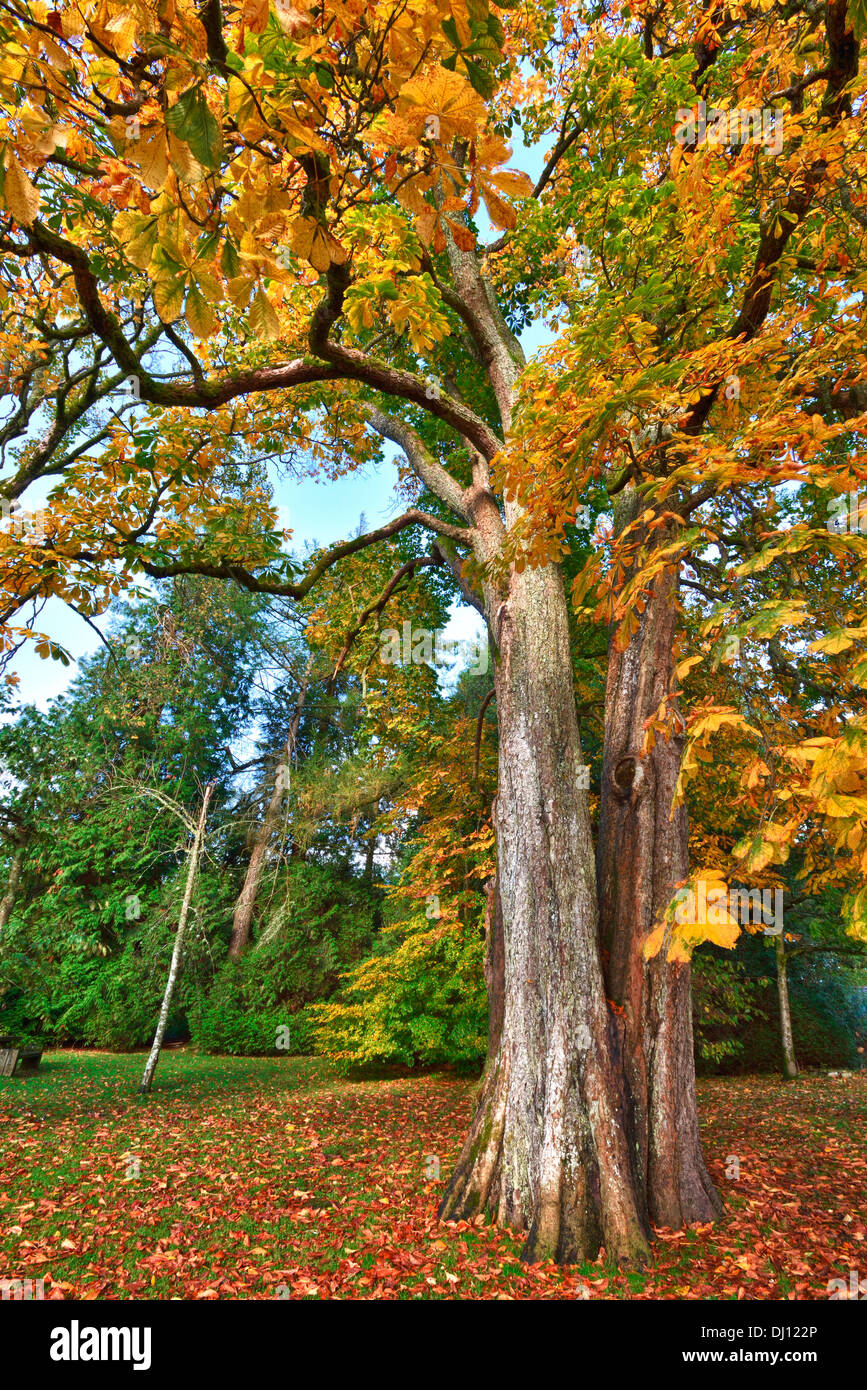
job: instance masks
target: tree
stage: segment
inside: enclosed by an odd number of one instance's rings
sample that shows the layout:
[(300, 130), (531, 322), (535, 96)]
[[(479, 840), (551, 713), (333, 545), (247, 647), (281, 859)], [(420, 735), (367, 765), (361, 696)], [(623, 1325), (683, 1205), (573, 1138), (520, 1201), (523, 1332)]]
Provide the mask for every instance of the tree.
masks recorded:
[[(523, 356), (488, 287), (464, 209), (475, 210), (480, 193), (496, 221), (515, 220), (506, 198), (533, 191), (526, 177), (498, 171), (508, 152), (500, 136), (483, 130), (487, 113), (472, 84), (490, 91), (504, 31), (491, 10), (387, 4), (358, 14), (341, 6), (284, 17), (285, 33), (266, 9), (223, 26), (218, 6), (178, 10), (168, 24), (176, 45), (160, 53), (137, 22), (115, 41), (88, 12), (83, 32), (35, 22), (34, 72), (18, 63), (10, 74), (36, 103), (45, 77), (77, 134), (63, 155), (47, 135), (37, 189), (18, 161), (6, 187), (21, 234), (7, 237), (10, 252), (59, 266), (62, 308), (105, 350), (145, 403), (214, 409), (255, 392), (354, 380), (448, 425), (452, 443), (430, 447), (412, 421), (336, 393), (328, 425), (357, 441), (346, 407), (401, 449), (408, 467), (454, 520), (412, 507), (395, 522), (326, 553), (298, 583), (253, 573), (274, 551), (239, 521), (230, 523), (235, 559), (226, 558), (226, 527), (211, 506), (203, 544), (166, 554), (177, 531), (142, 546), (154, 501), (137, 527), (120, 526), (90, 564), (90, 587), (112, 556), (157, 577), (197, 570), (302, 599), (329, 564), (411, 525), (424, 525), (439, 538), (438, 558), (487, 619), (498, 653), (496, 681), (500, 730), (499, 883), (505, 921), (507, 1000), (499, 1057), (490, 1068), (486, 1102), (499, 1117), (484, 1154), (464, 1158), (446, 1204), (450, 1212), (474, 1209), (491, 1201), (496, 1172), (501, 1219), (528, 1231), (528, 1253), (571, 1258), (605, 1244), (612, 1256), (644, 1257), (648, 1245), (633, 1186), (623, 1095), (599, 964), (592, 850), (571, 679), (566, 595), (557, 565), (508, 571), (507, 535), (522, 513), (508, 502), (503, 513), (491, 487), (490, 466), (509, 427)], [(199, 340), (214, 327), (206, 305), (225, 285), (248, 330), (278, 343), (283, 366), (232, 365), (235, 343), (191, 366), (190, 349), (171, 324), (185, 311), (187, 328)], [(477, 409), (425, 379), (422, 362), (453, 327), (467, 334), (477, 371)], [(147, 362), (154, 335), (136, 352), (136, 298), (149, 297), (177, 352), (181, 378), (158, 378)], [(344, 340), (350, 331), (363, 343), (379, 301), (395, 334), (391, 364)], [(91, 187), (114, 201), (100, 169), (105, 159), (121, 178), (130, 209), (106, 224)], [(92, 245), (112, 243), (111, 265), (134, 267), (133, 296), (80, 242), (85, 225)], [(302, 388), (281, 427), (303, 431), (302, 413), (324, 397)], [(114, 76), (95, 81), (80, 51), (107, 61)], [(80, 81), (100, 116), (83, 123), (77, 112)], [(138, 117), (145, 138), (130, 142), (119, 126), (127, 115)], [(54, 211), (52, 199), (69, 196), (70, 173), (84, 197)], [(65, 333), (56, 320), (43, 336), (54, 349)], [(284, 168), (279, 179), (266, 147), (272, 140)], [(405, 327), (415, 359), (403, 367)], [(540, 1107), (550, 1118), (544, 1135), (535, 1121)], [(303, 354), (284, 363), (293, 340)], [(117, 165), (104, 150), (114, 137)], [(559, 810), (550, 828), (545, 807)]]
[(787, 971), (787, 953), (782, 932), (775, 937), (775, 946), (777, 981), (783, 1054), (783, 1074), (789, 1079), (793, 1079), (799, 1075), (793, 1040)]
[[(70, 690), (44, 713), (29, 706), (15, 711), (0, 731), (0, 748), (5, 772), (1, 815), (11, 834), (24, 834), (28, 846), (17, 897), (4, 937), (4, 1006), (17, 999), (29, 1029), (53, 1039), (124, 1048), (151, 1041), (161, 979), (169, 956), (182, 888), (175, 882), (180, 867), (174, 835), (150, 803), (118, 795), (119, 784), (154, 784), (183, 805), (197, 795), (192, 766), (219, 780), (222, 801), (230, 803), (235, 779), (224, 744), (246, 736), (251, 718), (252, 650), (247, 628), (259, 601), (234, 587), (185, 576), (158, 586), (161, 591), (135, 604), (118, 605), (103, 648), (83, 662)], [(215, 901), (221, 876), (231, 881), (231, 864), (204, 883), (204, 925), (187, 957), (186, 986), (177, 1003), (181, 1017), (192, 985), (208, 967), (207, 933), (221, 932)], [(221, 835), (231, 848), (232, 835), (222, 816)]]
[(383, 928), (369, 957), (348, 972), (336, 996), (315, 1008), (316, 1047), (343, 1068), (380, 1063), (478, 1065), (484, 1060), (487, 1043), (494, 1054), (502, 1018), (491, 954), (503, 940), (492, 919), (494, 907), (495, 839), (490, 810), (497, 777), (496, 728), (486, 728), (483, 744), (478, 716), (487, 707), (477, 688), (489, 686), (489, 676), (464, 676), (460, 687), (433, 717), (423, 708), (409, 725), (400, 707), (384, 711), (384, 724), (399, 724), (401, 742), (414, 744), (407, 777), (376, 826), (398, 846), (398, 865), (387, 886)]
[(256, 898), (265, 864), (265, 858), (279, 820), (285, 794), (288, 789), (288, 774), (295, 748), (300, 721), (306, 699), (309, 684), (311, 663), (308, 663), (299, 683), (292, 720), (283, 756), (278, 762), (274, 779), (274, 786), (261, 823), (256, 832), (245, 879), (235, 907), (229, 950), (230, 958), (238, 959), (248, 944)]
[[(531, 5), (520, 12), (474, 0), (247, 7), (229, 18), (213, 0), (201, 6), (11, 11), (2, 58), (6, 100), (32, 115), (7, 150), (2, 275), (15, 297), (7, 374), (23, 402), (8, 437), (19, 442), (7, 496), (49, 473), (59, 474), (42, 547), (7, 546), (5, 618), (48, 592), (93, 611), (132, 572), (165, 578), (194, 571), (302, 600), (333, 564), (418, 525), (433, 534), (431, 558), (487, 620), (499, 727), (498, 884), (503, 923), (504, 1014), (472, 1129), (442, 1206), (445, 1216), (487, 1210), (526, 1236), (526, 1256), (647, 1258), (648, 1215), (676, 1226), (719, 1209), (698, 1148), (686, 960), (645, 959), (644, 940), (685, 869), (686, 818), (668, 815), (681, 753), (673, 662), (684, 524), (717, 488), (751, 474), (742, 459), (790, 433), (791, 419), (764, 395), (744, 439), (709, 430), (735, 363), (743, 375), (811, 327), (812, 297), (799, 275), (821, 275), (823, 200), (844, 218), (836, 262), (858, 212), (838, 188), (859, 53), (844, 0), (824, 6), (822, 27), (808, 4), (762, 11)], [(413, 504), (394, 521), (322, 553), (302, 577), (280, 552), (266, 493), (254, 489), (244, 505), (223, 485), (277, 449), (328, 471), (368, 460), (380, 438), (397, 446)], [(623, 493), (605, 600), (611, 627), (599, 901), (572, 672), (572, 630), (560, 559), (582, 492), (602, 485), (611, 499)], [(714, 164), (708, 147), (672, 150), (673, 113), (714, 82), (763, 103), (779, 86), (799, 129), (780, 168), (747, 159)], [(538, 291), (572, 312), (568, 333), (530, 373), (514, 333), (537, 301), (524, 247), (544, 266)], [(524, 103), (533, 139), (557, 125), (554, 148), (537, 185), (504, 167), (513, 103)], [(796, 361), (787, 401), (825, 386), (830, 415), (852, 400), (832, 353)], [(130, 377), (140, 404), (103, 428), (100, 403)], [(476, 215), (482, 201), (504, 238), (480, 247)], [(710, 216), (739, 234), (709, 249), (699, 234)], [(784, 314), (767, 328), (772, 293), (781, 282), (794, 287)], [(577, 263), (576, 227), (598, 265), (586, 286)], [(46, 437), (20, 442), (38, 407), (52, 417)], [(814, 269), (789, 270), (796, 245)], [(652, 265), (671, 246), (661, 280)]]
[[(162, 1047), (174, 992), (182, 960), (185, 935), (200, 854), (205, 832), (208, 808), (214, 787), (210, 782), (203, 791), (198, 822), (194, 824), (184, 814), (181, 808), (168, 803), (175, 814), (179, 814), (192, 835), (188, 856), (188, 866), (186, 882), (173, 948), (171, 962), (152, 1046), (146, 1063), (139, 1090), (141, 1094), (148, 1094), (151, 1089), (154, 1075)], [(160, 802), (167, 805), (167, 798), (158, 793)]]
[[(855, 429), (865, 398), (841, 390), (845, 368), (833, 336), (818, 328), (835, 314), (824, 286), (829, 274), (858, 282), (864, 212), (843, 187), (842, 170), (849, 158), (860, 168), (852, 100), (858, 88), (860, 16), (842, 4), (819, 8), (768, 5), (760, 14), (718, 4), (700, 15), (687, 6), (641, 6), (640, 23), (624, 23), (611, 45), (575, 39), (575, 81), (565, 89), (563, 138), (569, 140), (547, 226), (558, 264), (557, 311), (570, 328), (524, 375), (518, 421), (526, 446), (507, 460), (506, 483), (537, 521), (526, 541), (528, 558), (559, 553), (563, 517), (576, 514), (582, 497), (604, 488), (613, 514), (613, 532), (576, 587), (579, 601), (596, 591), (596, 615), (610, 622), (598, 869), (600, 912), (608, 994), (623, 1012), (618, 1016), (634, 1108), (637, 1155), (652, 1218), (669, 1226), (712, 1217), (719, 1205), (702, 1160), (695, 1117), (688, 951), (642, 961), (644, 946), (688, 871), (688, 823), (677, 793), (687, 723), (678, 703), (683, 564), (705, 543), (727, 552), (718, 521), (721, 496), (741, 491), (758, 515), (776, 486), (810, 475), (818, 443)], [(783, 600), (772, 606), (781, 624), (797, 621), (798, 608)], [(754, 116), (778, 122), (756, 139)], [(849, 328), (843, 296), (840, 332)]]

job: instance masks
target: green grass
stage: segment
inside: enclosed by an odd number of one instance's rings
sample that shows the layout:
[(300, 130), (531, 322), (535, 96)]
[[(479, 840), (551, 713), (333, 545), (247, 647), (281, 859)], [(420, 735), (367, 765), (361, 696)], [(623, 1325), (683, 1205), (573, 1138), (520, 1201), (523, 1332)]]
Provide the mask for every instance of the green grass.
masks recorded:
[[(323, 1061), (307, 1058), (217, 1058), (174, 1049), (161, 1057), (151, 1097), (137, 1096), (145, 1056), (50, 1051), (35, 1077), (0, 1079), (0, 1278), (40, 1278), (54, 1297), (141, 1298), (407, 1298), (742, 1297), (827, 1297), (827, 1280), (866, 1263), (864, 1217), (867, 1077), (837, 1083), (813, 1077), (786, 1084), (767, 1077), (708, 1081), (701, 1085), (705, 1146), (710, 1166), (730, 1205), (721, 1225), (656, 1235), (656, 1264), (646, 1273), (614, 1275), (599, 1262), (564, 1271), (549, 1264), (526, 1268), (519, 1261), (520, 1242), (484, 1221), (444, 1227), (436, 1222), (437, 1204), (472, 1114), (472, 1082), (444, 1073), (353, 1081), (335, 1075)], [(742, 1179), (726, 1183), (725, 1162), (731, 1152), (741, 1155)], [(440, 1159), (440, 1180), (425, 1179), (426, 1158), (433, 1153)]]

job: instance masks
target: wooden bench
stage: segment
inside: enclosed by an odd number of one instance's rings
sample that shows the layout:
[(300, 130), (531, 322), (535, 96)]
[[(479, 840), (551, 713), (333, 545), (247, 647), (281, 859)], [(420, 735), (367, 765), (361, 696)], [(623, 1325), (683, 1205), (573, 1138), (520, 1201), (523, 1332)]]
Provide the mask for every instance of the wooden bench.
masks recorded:
[(41, 1046), (27, 1046), (19, 1047), (10, 1038), (0, 1038), (0, 1076), (13, 1076), (18, 1065), (19, 1074), (31, 1074), (37, 1072), (43, 1051)]
[(18, 1059), (19, 1067), (19, 1074), (24, 1074), (35, 1073), (38, 1069), (43, 1052), (42, 1046), (29, 1046), (20, 1050)]

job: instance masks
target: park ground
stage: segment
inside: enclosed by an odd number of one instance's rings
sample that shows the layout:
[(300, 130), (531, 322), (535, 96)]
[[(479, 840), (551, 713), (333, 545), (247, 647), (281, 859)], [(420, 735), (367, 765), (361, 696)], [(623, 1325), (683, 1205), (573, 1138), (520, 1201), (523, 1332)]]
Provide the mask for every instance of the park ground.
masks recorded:
[(789, 1083), (770, 1076), (708, 1079), (699, 1084), (702, 1131), (709, 1166), (728, 1203), (720, 1225), (654, 1233), (655, 1264), (642, 1274), (614, 1274), (601, 1262), (563, 1270), (551, 1264), (522, 1266), (518, 1242), (482, 1221), (443, 1226), (436, 1221), (437, 1203), (471, 1117), (474, 1082), (444, 1072), (357, 1081), (343, 1079), (315, 1058), (216, 1058), (179, 1050), (163, 1054), (150, 1100), (135, 1095), (144, 1058), (93, 1052), (50, 1052), (33, 1078), (0, 1079), (0, 1278), (43, 1278), (45, 1297), (98, 1299), (385, 1298), (828, 1299), (829, 1281), (867, 1275), (867, 1072), (839, 1078), (811, 1074)]

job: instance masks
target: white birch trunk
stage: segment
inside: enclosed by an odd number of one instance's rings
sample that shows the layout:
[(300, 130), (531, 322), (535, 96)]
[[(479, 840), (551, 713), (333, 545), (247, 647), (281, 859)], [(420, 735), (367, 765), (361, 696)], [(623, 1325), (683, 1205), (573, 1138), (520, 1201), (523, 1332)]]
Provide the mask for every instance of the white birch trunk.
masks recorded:
[(213, 790), (213, 782), (206, 787), (203, 797), (199, 820), (190, 852), (186, 885), (172, 955), (171, 963), (153, 1044), (148, 1058), (139, 1090), (140, 1095), (149, 1093), (160, 1054), (168, 1020), (171, 1003), (181, 963), (184, 938), (206, 820), (208, 807)]

